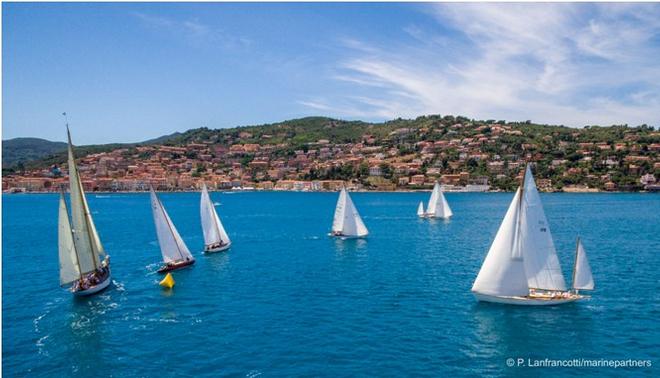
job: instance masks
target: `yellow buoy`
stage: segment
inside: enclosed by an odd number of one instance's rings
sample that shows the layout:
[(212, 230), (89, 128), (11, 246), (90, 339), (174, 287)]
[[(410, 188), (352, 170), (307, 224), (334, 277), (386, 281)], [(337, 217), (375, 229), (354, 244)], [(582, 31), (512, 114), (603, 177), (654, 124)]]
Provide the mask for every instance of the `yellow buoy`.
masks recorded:
[(175, 285), (175, 281), (172, 276), (171, 273), (167, 273), (167, 274), (161, 282), (159, 283), (162, 287), (171, 288)]

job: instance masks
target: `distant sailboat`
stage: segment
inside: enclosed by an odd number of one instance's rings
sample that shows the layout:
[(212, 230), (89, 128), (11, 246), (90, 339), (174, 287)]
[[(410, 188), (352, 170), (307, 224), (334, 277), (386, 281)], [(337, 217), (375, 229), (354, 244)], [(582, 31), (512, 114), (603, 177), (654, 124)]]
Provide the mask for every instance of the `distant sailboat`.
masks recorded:
[(342, 187), (336, 207), (332, 228), (331, 236), (354, 238), (366, 237), (368, 235), (368, 231), (361, 218), (346, 189)]
[(68, 162), (70, 193), (71, 221), (63, 189), (60, 197), (58, 233), (60, 276), (60, 286), (71, 285), (70, 289), (73, 294), (79, 296), (91, 295), (105, 289), (111, 283), (111, 275), (109, 261), (109, 257), (105, 252), (94, 224), (85, 196), (74, 158), (70, 134), (67, 125), (68, 149)]
[[(523, 184), (517, 191), (503, 220), (472, 288), (472, 292), (478, 300), (491, 302), (522, 305), (551, 305), (571, 302), (585, 298), (585, 297), (567, 289), (549, 228), (531, 171), (528, 165), (523, 178)], [(583, 249), (577, 246), (575, 279), (578, 285), (576, 289), (589, 287), (587, 280), (591, 276)]]
[(422, 202), (418, 208), (418, 214), (420, 217), (433, 218), (439, 218), (446, 219), (450, 218), (453, 214), (443, 193), (438, 182), (436, 182), (433, 189), (426, 212), (424, 212), (421, 216), (419, 210), (424, 208)]
[(204, 251), (208, 253), (224, 251), (230, 248), (231, 242), (219, 218), (209, 195), (206, 185), (203, 183), (200, 206), (201, 220), (205, 244)]
[(423, 201), (420, 201), (418, 207), (417, 211), (417, 215), (422, 218), (424, 217), (424, 208)]
[(159, 244), (165, 265), (158, 270), (159, 273), (164, 273), (194, 264), (195, 260), (177, 231), (169, 216), (152, 188), (150, 188), (151, 204)]

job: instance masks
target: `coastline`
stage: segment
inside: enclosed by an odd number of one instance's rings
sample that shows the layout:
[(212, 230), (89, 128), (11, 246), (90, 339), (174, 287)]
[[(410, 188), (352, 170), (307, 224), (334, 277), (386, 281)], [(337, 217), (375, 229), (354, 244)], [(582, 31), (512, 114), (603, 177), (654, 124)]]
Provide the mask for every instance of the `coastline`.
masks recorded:
[[(209, 190), (209, 193), (223, 193), (227, 194), (234, 193), (259, 193), (263, 192), (274, 193), (282, 192), (293, 193), (336, 193), (339, 191), (325, 190), (310, 191), (296, 190), (272, 190), (268, 189), (242, 190)], [(569, 191), (558, 190), (556, 191), (539, 191), (543, 193), (589, 194), (656, 194), (660, 192), (656, 191), (613, 191), (593, 190), (577, 191), (573, 190)], [(433, 189), (412, 189), (410, 190), (348, 190), (352, 193), (431, 193)], [(108, 195), (113, 194), (125, 194), (150, 193), (146, 190), (144, 191), (92, 191), (86, 192), (87, 195), (96, 194)], [(515, 191), (497, 190), (490, 190), (488, 191), (446, 191), (445, 194), (485, 193), (489, 194), (498, 193), (515, 193)], [(13, 192), (2, 191), (2, 195), (39, 194), (58, 194), (60, 191), (35, 191)], [(201, 190), (154, 190), (158, 193), (199, 193)]]

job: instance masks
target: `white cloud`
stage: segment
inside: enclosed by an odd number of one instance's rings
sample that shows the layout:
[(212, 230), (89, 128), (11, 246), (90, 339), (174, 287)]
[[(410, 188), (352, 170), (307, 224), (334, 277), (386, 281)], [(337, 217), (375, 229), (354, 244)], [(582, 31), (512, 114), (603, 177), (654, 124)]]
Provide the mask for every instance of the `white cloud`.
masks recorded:
[(178, 20), (166, 17), (136, 12), (131, 14), (140, 20), (144, 26), (155, 31), (165, 33), (170, 36), (177, 38), (189, 44), (194, 47), (218, 47), (229, 48), (246, 47), (252, 42), (244, 37), (233, 36), (218, 28), (212, 27), (201, 22), (197, 19)]
[[(429, 14), (443, 25), (450, 25), (467, 42), (455, 50), (445, 35), (435, 35), (413, 24), (403, 29), (401, 35), (408, 36), (407, 43), (393, 46), (358, 40), (345, 40), (344, 44), (352, 53), (340, 62), (340, 68), (333, 78), (355, 88), (350, 95), (336, 96), (315, 101), (313, 108), (327, 111), (336, 110), (339, 116), (361, 114), (366, 117), (379, 118), (412, 117), (428, 113), (457, 114), (478, 118), (516, 119), (574, 126), (590, 124), (660, 124), (660, 41), (660, 7), (656, 4), (479, 4), (450, 4), (432, 5)], [(429, 44), (447, 44), (448, 48), (430, 48)]]

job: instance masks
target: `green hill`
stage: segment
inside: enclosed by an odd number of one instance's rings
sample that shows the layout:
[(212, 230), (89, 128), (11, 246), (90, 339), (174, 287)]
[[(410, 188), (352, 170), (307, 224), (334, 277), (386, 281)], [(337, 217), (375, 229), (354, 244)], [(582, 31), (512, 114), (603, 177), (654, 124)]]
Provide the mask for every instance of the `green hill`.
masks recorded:
[(14, 166), (20, 163), (24, 163), (34, 161), (62, 151), (66, 150), (67, 143), (61, 142), (54, 142), (38, 138), (15, 138), (2, 141), (2, 168)]

